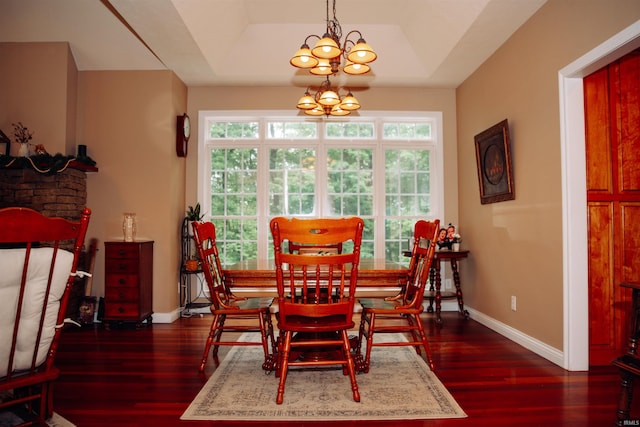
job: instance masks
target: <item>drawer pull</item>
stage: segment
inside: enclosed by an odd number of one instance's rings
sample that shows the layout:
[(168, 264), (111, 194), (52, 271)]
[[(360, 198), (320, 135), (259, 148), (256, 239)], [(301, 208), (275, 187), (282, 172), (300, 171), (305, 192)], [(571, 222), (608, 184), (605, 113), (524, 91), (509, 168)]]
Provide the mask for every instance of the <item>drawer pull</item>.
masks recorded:
[(120, 278), (119, 280), (119, 284), (121, 284), (122, 285), (126, 283), (126, 280), (124, 278)]
[(119, 297), (120, 299), (124, 299), (126, 295), (125, 294), (121, 292), (120, 294), (119, 292)]
[(126, 270), (127, 266), (126, 264), (118, 264), (118, 268), (121, 270)]
[(120, 256), (124, 256), (126, 253), (126, 251), (121, 249), (121, 250), (118, 251), (118, 253)]
[(124, 313), (124, 311), (125, 311), (123, 307), (119, 307), (118, 310), (119, 313)]

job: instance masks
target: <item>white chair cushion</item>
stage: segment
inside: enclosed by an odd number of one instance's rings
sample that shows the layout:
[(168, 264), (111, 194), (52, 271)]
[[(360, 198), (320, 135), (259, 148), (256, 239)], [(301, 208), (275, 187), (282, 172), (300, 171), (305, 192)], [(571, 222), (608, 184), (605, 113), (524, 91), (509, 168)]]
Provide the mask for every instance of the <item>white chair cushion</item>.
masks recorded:
[[(18, 371), (30, 368), (32, 358), (35, 345), (41, 308), (45, 293), (47, 280), (53, 252), (53, 248), (38, 248), (32, 249), (27, 274), (27, 281), (15, 356), (12, 371)], [(0, 255), (0, 335), (2, 342), (0, 349), (0, 378), (6, 376), (11, 341), (25, 255), (25, 249), (1, 249)], [(73, 253), (59, 249), (56, 260), (44, 324), (44, 328), (37, 354), (37, 365), (42, 364), (45, 360), (54, 335), (61, 298), (64, 292), (66, 283), (70, 273), (73, 260)]]

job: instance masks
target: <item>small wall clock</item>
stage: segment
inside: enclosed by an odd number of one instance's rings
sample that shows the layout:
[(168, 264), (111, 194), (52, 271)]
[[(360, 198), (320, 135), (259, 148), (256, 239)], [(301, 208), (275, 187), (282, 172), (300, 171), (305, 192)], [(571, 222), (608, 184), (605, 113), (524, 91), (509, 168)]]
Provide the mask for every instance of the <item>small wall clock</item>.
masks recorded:
[(187, 157), (187, 152), (188, 143), (190, 136), (190, 132), (191, 130), (189, 117), (186, 113), (177, 117), (176, 138), (176, 152), (178, 157)]

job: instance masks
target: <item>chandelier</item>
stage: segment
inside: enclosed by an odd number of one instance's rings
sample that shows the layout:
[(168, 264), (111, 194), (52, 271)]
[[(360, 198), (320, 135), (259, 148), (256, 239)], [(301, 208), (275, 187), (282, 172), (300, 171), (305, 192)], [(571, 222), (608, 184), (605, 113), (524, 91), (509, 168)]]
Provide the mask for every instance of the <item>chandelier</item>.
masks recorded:
[(298, 101), (297, 108), (303, 110), (305, 114), (313, 116), (327, 115), (336, 116), (345, 116), (360, 108), (360, 104), (350, 91), (342, 98), (339, 94), (340, 88), (335, 90), (331, 87), (329, 76), (320, 86), (313, 96), (312, 96), (308, 87), (304, 95)]
[[(336, 91), (331, 90), (329, 76), (337, 74), (341, 70), (348, 75), (360, 75), (371, 71), (369, 64), (377, 58), (377, 54), (373, 50), (366, 42), (358, 30), (351, 30), (342, 42), (342, 29), (336, 17), (336, 0), (332, 0), (333, 9), (331, 19), (329, 15), (329, 0), (326, 0), (326, 31), (322, 37), (313, 34), (306, 37), (305, 41), (289, 62), (297, 68), (306, 69), (313, 75), (328, 76), (321, 86), (320, 90), (312, 97), (308, 90), (298, 103), (298, 108), (303, 109), (308, 115), (346, 115), (360, 107), (357, 101), (350, 92), (342, 99)], [(311, 50), (308, 44), (309, 40), (315, 38), (319, 39)], [(355, 42), (349, 38), (355, 33), (358, 37)]]

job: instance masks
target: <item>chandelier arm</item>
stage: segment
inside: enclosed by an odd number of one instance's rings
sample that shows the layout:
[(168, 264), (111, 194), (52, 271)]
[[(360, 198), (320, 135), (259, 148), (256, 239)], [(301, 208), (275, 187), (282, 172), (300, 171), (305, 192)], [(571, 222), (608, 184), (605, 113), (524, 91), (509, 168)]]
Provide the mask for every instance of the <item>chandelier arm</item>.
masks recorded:
[(351, 49), (358, 43), (348, 38), (353, 34), (357, 34), (358, 35), (358, 39), (357, 40), (363, 39), (363, 37), (360, 31), (358, 30), (351, 30), (346, 36), (343, 44), (341, 49), (342, 53), (341, 56), (346, 59)]
[(321, 93), (327, 90), (329, 90), (331, 89), (331, 85), (328, 75), (326, 78), (320, 85), (317, 93), (318, 97), (319, 97)]
[(314, 37), (320, 40), (321, 38), (320, 36), (313, 34), (311, 34), (306, 37), (304, 42), (302, 46), (307, 45), (308, 48), (308, 42), (310, 38)]
[[(349, 40), (350, 35), (357, 33), (358, 35), (358, 39), (363, 39), (362, 33), (358, 30), (352, 30), (346, 35), (345, 39), (345, 43), (348, 38)], [(351, 43), (355, 44), (354, 42)]]
[(356, 43), (346, 38), (342, 47), (342, 55), (346, 60), (348, 55), (348, 54)]

